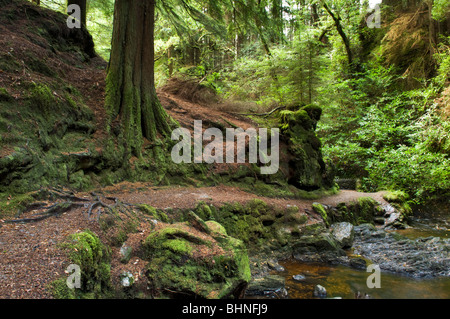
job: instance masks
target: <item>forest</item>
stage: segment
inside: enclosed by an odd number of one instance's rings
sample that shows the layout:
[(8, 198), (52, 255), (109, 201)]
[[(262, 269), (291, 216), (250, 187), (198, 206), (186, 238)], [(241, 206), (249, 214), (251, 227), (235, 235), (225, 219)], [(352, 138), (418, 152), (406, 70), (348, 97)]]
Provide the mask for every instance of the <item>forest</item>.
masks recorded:
[[(1, 299), (181, 299), (291, 299), (334, 298), (357, 299), (427, 298), (448, 299), (450, 295), (450, 214), (450, 0), (105, 0), (0, 0), (0, 281)], [(368, 269), (381, 271), (382, 288), (369, 284)]]

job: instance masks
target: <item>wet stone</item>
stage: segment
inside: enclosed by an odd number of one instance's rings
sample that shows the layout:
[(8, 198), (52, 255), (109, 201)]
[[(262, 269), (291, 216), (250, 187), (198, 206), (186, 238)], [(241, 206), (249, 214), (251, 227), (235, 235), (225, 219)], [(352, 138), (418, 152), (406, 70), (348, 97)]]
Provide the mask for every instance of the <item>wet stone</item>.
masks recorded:
[(294, 275), (293, 278), (295, 281), (302, 281), (306, 280), (306, 277), (305, 276), (301, 274), (296, 274), (298, 275)]

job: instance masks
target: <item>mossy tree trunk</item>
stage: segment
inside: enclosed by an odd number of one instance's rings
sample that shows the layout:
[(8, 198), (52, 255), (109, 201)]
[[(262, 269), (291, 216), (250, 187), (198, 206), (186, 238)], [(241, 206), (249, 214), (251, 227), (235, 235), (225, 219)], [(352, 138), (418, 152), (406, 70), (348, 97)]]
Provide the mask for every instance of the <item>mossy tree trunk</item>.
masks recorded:
[(116, 0), (115, 7), (112, 44), (111, 54), (106, 82), (106, 98), (105, 102), (111, 124), (115, 120), (120, 122), (127, 148), (139, 157), (144, 137), (153, 143), (160, 136), (164, 137), (170, 136), (171, 130), (169, 123), (174, 122), (167, 114), (161, 105), (156, 94), (154, 75), (154, 35), (155, 13), (155, 0), (130, 1), (126, 0)]

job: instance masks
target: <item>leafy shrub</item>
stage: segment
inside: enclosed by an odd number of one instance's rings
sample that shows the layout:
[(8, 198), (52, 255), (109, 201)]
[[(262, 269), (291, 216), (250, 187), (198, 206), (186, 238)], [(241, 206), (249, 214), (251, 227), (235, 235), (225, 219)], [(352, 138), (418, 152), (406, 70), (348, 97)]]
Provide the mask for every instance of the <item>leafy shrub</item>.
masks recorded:
[[(434, 102), (438, 95), (438, 89), (432, 85), (413, 90), (404, 91), (397, 89), (395, 71), (391, 68), (383, 68), (379, 63), (366, 66), (367, 70), (356, 79), (337, 84), (327, 90), (337, 90), (329, 98), (339, 101), (325, 109), (325, 122), (319, 125), (319, 133), (323, 140), (325, 154), (336, 166), (336, 174), (341, 177), (359, 178), (361, 182), (361, 190), (374, 191), (381, 189), (400, 189), (405, 191), (417, 202), (424, 202), (431, 198), (448, 194), (450, 171), (449, 166), (450, 126), (448, 122), (442, 119), (437, 106)], [(340, 93), (349, 95), (341, 97)]]

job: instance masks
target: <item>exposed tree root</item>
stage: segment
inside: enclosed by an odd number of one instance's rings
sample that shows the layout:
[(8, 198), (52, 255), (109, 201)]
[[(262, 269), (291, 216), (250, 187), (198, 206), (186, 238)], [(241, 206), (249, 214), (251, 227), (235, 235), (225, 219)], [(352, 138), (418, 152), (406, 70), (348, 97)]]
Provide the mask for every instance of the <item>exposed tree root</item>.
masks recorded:
[(49, 206), (44, 202), (36, 202), (29, 205), (15, 217), (17, 218), (26, 213), (34, 211), (40, 211), (28, 217), (10, 220), (6, 220), (5, 223), (31, 223), (41, 221), (51, 217), (57, 217), (73, 209), (79, 208), (83, 208), (85, 213), (90, 220), (95, 218), (98, 222), (103, 213), (115, 215), (117, 218), (121, 219), (119, 212), (129, 216), (133, 211), (134, 204), (123, 203), (118, 199), (114, 197), (108, 197), (91, 192), (90, 197), (78, 197), (72, 192), (50, 187), (49, 189), (41, 190), (39, 196), (46, 195), (50, 200), (59, 201)]
[(268, 117), (277, 111), (284, 109), (286, 109), (286, 106), (279, 106), (281, 107), (276, 107), (276, 108), (268, 112), (264, 113), (229, 113), (235, 115), (252, 116)]

